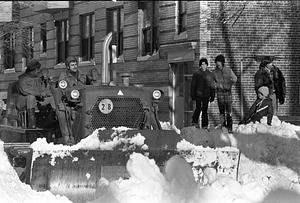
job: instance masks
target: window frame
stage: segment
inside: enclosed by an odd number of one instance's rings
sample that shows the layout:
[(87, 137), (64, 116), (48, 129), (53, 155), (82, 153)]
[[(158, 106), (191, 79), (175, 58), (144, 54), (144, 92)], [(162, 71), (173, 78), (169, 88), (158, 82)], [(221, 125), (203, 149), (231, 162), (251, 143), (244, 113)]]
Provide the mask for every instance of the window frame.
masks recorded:
[[(56, 34), (56, 60), (57, 64), (62, 63), (64, 62), (69, 55), (69, 32), (70, 28), (69, 19), (64, 19), (60, 20), (56, 20), (55, 22)], [(60, 39), (63, 38), (62, 40)], [(60, 47), (61, 46), (63, 47)], [(61, 52), (63, 53), (60, 53)]]
[(178, 35), (186, 31), (187, 31), (187, 1), (178, 0), (177, 3), (177, 33)]
[[(3, 45), (4, 51), (4, 57), (3, 62), (4, 60), (3, 68), (4, 66), (4, 72), (8, 69), (14, 69), (15, 67), (15, 59), (16, 41), (16, 36), (14, 32), (8, 32), (10, 33), (6, 33), (3, 37), (4, 41), (4, 47)], [(8, 61), (9, 65), (7, 67), (6, 65), (6, 61), (8, 57), (9, 63)], [(9, 50), (9, 54), (7, 54), (8, 52), (4, 50)], [(5, 38), (9, 38), (7, 42), (5, 40), (7, 39)]]
[[(116, 57), (118, 58), (123, 55), (124, 47), (124, 41), (123, 37), (124, 27), (124, 10), (123, 6), (118, 6), (120, 7), (109, 8), (106, 10), (107, 22), (107, 34), (110, 32), (112, 32), (112, 40), (110, 46), (111, 50), (112, 49), (112, 45), (116, 45), (117, 49), (116, 50)], [(117, 23), (116, 21), (117, 27), (117, 31), (114, 31), (114, 23), (113, 12), (117, 12)]]
[[(86, 14), (80, 15), (80, 56), (81, 60), (79, 61), (91, 61), (95, 59), (95, 14), (93, 11), (92, 13), (88, 13)], [(83, 19), (88, 17), (89, 18), (88, 21), (88, 35), (87, 39), (84, 38), (85, 34), (84, 32), (85, 30), (86, 24), (84, 24), (82, 23), (87, 21)], [(87, 40), (87, 50), (83, 50), (83, 40)], [(86, 58), (85, 56), (82, 52), (87, 51)]]
[(41, 26), (40, 35), (40, 51), (42, 54), (47, 52), (47, 23), (45, 22), (46, 23), (41, 23), (40, 26)]
[[(156, 49), (156, 53), (158, 51), (159, 47), (159, 22), (156, 22), (155, 16), (158, 15), (156, 8), (156, 1), (151, 1), (147, 2), (140, 2), (139, 7), (140, 11), (141, 9), (143, 13), (143, 19), (142, 19), (144, 22), (145, 16), (145, 10), (148, 8), (146, 4), (151, 4), (152, 9), (150, 26), (145, 26), (143, 22), (141, 27), (139, 28), (140, 30), (140, 37), (142, 38), (140, 46), (141, 46), (141, 50), (139, 54), (141, 56), (153, 55), (153, 54)], [(146, 47), (147, 43), (147, 40), (150, 45), (148, 46), (149, 48)], [(145, 36), (149, 36), (150, 40), (149, 38)]]
[(25, 60), (29, 60), (33, 58), (34, 58), (34, 27), (32, 26), (28, 26), (30, 27), (25, 27), (23, 30), (23, 47), (22, 45), (23, 56), (27, 59)]

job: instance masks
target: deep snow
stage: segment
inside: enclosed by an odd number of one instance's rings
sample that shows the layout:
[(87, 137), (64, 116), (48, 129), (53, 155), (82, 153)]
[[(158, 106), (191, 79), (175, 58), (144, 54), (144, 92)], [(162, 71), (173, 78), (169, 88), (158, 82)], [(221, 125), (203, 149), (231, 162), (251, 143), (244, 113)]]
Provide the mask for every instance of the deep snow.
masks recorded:
[[(105, 179), (101, 179), (97, 192), (98, 199), (93, 202), (100, 202), (101, 199), (105, 202), (133, 203), (137, 202), (141, 203), (145, 202), (158, 203), (178, 202), (233, 203), (261, 203), (266, 196), (265, 202), (273, 202), (272, 197), (278, 200), (282, 197), (284, 198), (283, 202), (300, 202), (300, 192), (299, 177), (297, 173), (286, 166), (270, 165), (262, 162), (251, 160), (242, 154), (238, 174), (238, 182), (231, 177), (217, 176), (212, 168), (206, 171), (206, 180), (205, 185), (196, 183), (193, 178), (193, 173), (187, 162), (178, 157), (173, 157), (166, 165), (166, 174), (161, 173), (154, 160), (151, 160), (141, 154), (133, 153), (127, 163), (127, 169), (130, 175), (129, 179), (109, 182)], [(3, 150), (3, 142), (0, 142), (0, 157), (1, 163), (0, 170), (1, 174), (0, 179), (0, 196), (1, 202), (71, 202), (65, 197), (55, 196), (49, 192), (34, 192), (28, 185), (21, 183), (16, 173), (9, 163), (6, 155)], [(239, 134), (245, 134), (252, 136), (258, 133), (265, 133), (288, 140), (293, 139), (298, 139), (300, 127), (279, 121), (277, 117), (274, 117), (272, 127), (267, 126), (263, 118), (262, 123), (249, 124), (237, 127), (234, 131)], [(112, 149), (119, 144), (121, 139), (112, 137), (112, 141), (108, 143), (101, 143), (97, 138), (95, 131), (93, 134), (76, 145), (72, 146), (55, 145), (46, 143), (44, 139), (41, 139), (31, 145), (36, 150), (44, 150), (46, 154), (53, 150), (57, 152), (56, 156), (66, 156), (67, 154), (61, 153), (61, 149), (70, 150), (75, 150), (81, 148), (85, 148), (89, 149), (98, 148)], [(144, 146), (144, 140), (142, 135), (136, 135), (135, 141), (121, 140), (129, 144)], [(277, 188), (283, 188), (290, 191), (279, 190), (275, 192), (270, 197), (266, 197), (269, 192)], [(189, 147), (195, 150), (200, 147), (195, 146), (191, 143), (185, 142), (184, 147)], [(238, 140), (233, 137), (230, 143), (238, 145)]]

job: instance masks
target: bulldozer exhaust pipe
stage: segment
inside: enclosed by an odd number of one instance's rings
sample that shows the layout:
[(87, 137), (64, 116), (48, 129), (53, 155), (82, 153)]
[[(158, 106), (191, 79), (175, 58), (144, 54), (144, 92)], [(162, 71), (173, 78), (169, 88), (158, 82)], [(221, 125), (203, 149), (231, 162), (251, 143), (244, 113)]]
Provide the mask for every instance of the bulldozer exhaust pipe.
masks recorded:
[(102, 79), (102, 83), (103, 85), (107, 85), (110, 81), (110, 71), (108, 65), (109, 65), (108, 63), (110, 55), (109, 54), (109, 46), (112, 39), (112, 32), (111, 32), (106, 35), (103, 43), (102, 52), (102, 71), (101, 75)]

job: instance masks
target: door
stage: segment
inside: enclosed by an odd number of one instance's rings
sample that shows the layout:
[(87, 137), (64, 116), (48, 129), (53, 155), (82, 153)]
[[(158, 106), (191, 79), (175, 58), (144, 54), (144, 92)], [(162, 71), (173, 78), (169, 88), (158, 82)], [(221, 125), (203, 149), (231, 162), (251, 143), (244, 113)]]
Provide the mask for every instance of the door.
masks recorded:
[(187, 126), (190, 126), (192, 119), (193, 110), (194, 108), (192, 99), (191, 101), (190, 92), (190, 87), (192, 78), (193, 70), (193, 62), (182, 62), (178, 63), (175, 63), (171, 65), (173, 73), (173, 79), (172, 84), (173, 88), (173, 92), (174, 118), (174, 123), (176, 127), (180, 129)]

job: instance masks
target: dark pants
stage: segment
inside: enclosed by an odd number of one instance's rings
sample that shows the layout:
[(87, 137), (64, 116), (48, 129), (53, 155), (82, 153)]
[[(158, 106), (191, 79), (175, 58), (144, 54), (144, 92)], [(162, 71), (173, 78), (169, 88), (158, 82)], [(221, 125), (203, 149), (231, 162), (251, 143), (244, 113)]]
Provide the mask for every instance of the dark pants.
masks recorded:
[(208, 116), (207, 112), (208, 108), (209, 98), (198, 98), (200, 99), (196, 99), (196, 108), (193, 115), (192, 120), (193, 123), (198, 123), (199, 116), (201, 111), (202, 111), (202, 118), (201, 116), (202, 124), (202, 128), (208, 126)]
[(218, 106), (220, 114), (220, 119), (221, 125), (229, 128), (232, 129), (232, 115), (231, 117), (232, 109), (232, 98), (231, 91), (219, 91), (217, 92)]

